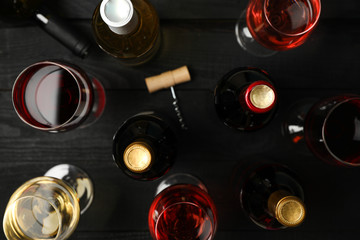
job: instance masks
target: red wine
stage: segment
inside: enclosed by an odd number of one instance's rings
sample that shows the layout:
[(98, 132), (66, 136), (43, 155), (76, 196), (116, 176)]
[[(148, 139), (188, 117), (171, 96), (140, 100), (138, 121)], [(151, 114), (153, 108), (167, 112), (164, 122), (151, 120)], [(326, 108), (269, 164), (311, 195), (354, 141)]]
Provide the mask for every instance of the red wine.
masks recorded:
[(90, 111), (92, 104), (92, 90), (90, 81), (86, 79), (84, 74), (71, 67), (66, 67), (58, 64), (40, 63), (31, 66), (22, 72), (19, 76), (14, 85), (13, 92), (13, 100), (16, 111), (23, 120), (34, 127), (45, 129), (55, 129), (65, 125), (74, 127), (82, 122)]
[(159, 115), (152, 112), (145, 112), (136, 115), (126, 120), (121, 126), (115, 134), (113, 140), (113, 158), (118, 167), (127, 175), (132, 178), (139, 180), (153, 180), (165, 174), (173, 164), (177, 153), (177, 139), (175, 133), (169, 125)]
[(316, 0), (252, 0), (247, 9), (247, 25), (252, 35), (259, 43), (268, 48), (278, 51), (294, 48), (302, 44), (306, 39), (317, 22), (320, 12), (320, 1)]
[(305, 136), (306, 142), (310, 149), (316, 156), (325, 161), (332, 164), (347, 165), (355, 165), (360, 164), (360, 127), (359, 123), (360, 119), (360, 98), (356, 96), (338, 96), (322, 100), (314, 105), (310, 110), (306, 117), (305, 126)]
[(340, 159), (347, 162), (356, 163), (360, 163), (360, 100), (358, 99), (356, 100), (351, 100), (341, 104), (333, 110), (329, 116), (326, 120), (324, 124), (324, 139), (327, 146), (332, 153)]
[(185, 240), (189, 239), (196, 240), (213, 239), (216, 228), (216, 213), (215, 206), (209, 195), (198, 187), (190, 184), (182, 184), (180, 185), (174, 185), (162, 191), (154, 200), (150, 208), (148, 222), (149, 220), (149, 227), (153, 238), (159, 240), (174, 240), (172, 239)]
[[(275, 213), (274, 209), (270, 209), (272, 205), (278, 206), (272, 200), (275, 195), (280, 195), (284, 197), (290, 197), (300, 199), (296, 202), (300, 203), (300, 208), (304, 198), (303, 190), (295, 173), (282, 165), (272, 164), (264, 164), (262, 165), (254, 165), (242, 173), (242, 180), (240, 194), (240, 200), (242, 207), (251, 220), (257, 225), (265, 229), (274, 230), (285, 228), (286, 226), (279, 222)], [(303, 212), (302, 216), (298, 216), (302, 220), (305, 214), (305, 209), (301, 208)], [(299, 219), (295, 224), (300, 224)], [(279, 201), (275, 201), (277, 204)], [(276, 199), (280, 200), (281, 198)]]
[(214, 98), (215, 108), (219, 118), (223, 121), (225, 125), (231, 128), (248, 131), (258, 129), (267, 124), (272, 118), (275, 112), (276, 100), (277, 100), (275, 88), (271, 82), (267, 73), (259, 69), (253, 68), (237, 68), (226, 74), (219, 82), (215, 89)]

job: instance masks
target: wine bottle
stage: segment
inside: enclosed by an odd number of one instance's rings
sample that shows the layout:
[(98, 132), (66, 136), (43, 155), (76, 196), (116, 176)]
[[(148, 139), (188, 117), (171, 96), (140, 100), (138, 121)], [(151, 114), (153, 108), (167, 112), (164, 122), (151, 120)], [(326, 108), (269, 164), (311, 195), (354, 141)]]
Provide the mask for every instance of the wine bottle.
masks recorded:
[(165, 174), (173, 164), (176, 155), (177, 149), (176, 145), (177, 141), (175, 133), (164, 120), (153, 112), (144, 112), (134, 116), (125, 121), (115, 134), (113, 140), (113, 158), (118, 167), (127, 175), (138, 180), (153, 180)]
[(160, 35), (159, 20), (156, 12), (153, 6), (146, 0), (103, 0), (94, 11), (92, 25), (94, 34), (97, 42), (101, 49), (120, 60), (120, 62), (126, 65), (135, 66), (145, 63), (153, 57), (159, 48), (160, 44)]
[(12, 24), (31, 20), (37, 24), (46, 32), (70, 50), (76, 55), (80, 57), (84, 57), (89, 53), (90, 43), (86, 37), (81, 34), (78, 30), (73, 28), (68, 22), (59, 17), (52, 11), (43, 4), (43, 0), (3, 0), (0, 4), (0, 21)]
[(220, 80), (215, 89), (214, 96), (215, 108), (219, 118), (223, 121), (226, 126), (239, 130), (246, 131), (255, 130), (261, 128), (271, 120), (275, 112), (277, 96), (275, 89), (267, 73), (262, 70), (254, 68), (238, 68), (229, 72)]
[(284, 166), (276, 164), (264, 164), (250, 167), (243, 176), (240, 193), (240, 202), (242, 207), (251, 220), (260, 227), (270, 230), (276, 230), (288, 227), (295, 227), (301, 224), (305, 217), (304, 193), (296, 174)]

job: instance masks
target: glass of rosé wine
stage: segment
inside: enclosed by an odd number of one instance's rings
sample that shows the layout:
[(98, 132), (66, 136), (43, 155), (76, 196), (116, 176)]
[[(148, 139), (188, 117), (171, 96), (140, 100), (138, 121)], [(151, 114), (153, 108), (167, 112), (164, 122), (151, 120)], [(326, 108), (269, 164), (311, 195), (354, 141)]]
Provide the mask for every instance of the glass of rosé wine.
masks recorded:
[(149, 212), (148, 219), (149, 227), (151, 235), (154, 240), (167, 240), (174, 239), (183, 240), (187, 239), (200, 240), (210, 240), (214, 238), (217, 226), (217, 216), (215, 206), (204, 184), (199, 180), (191, 175), (179, 173), (181, 174), (174, 174), (168, 177), (159, 184), (155, 198), (152, 203)]
[(236, 25), (235, 30), (237, 41), (244, 50), (256, 56), (264, 57), (273, 55), (278, 51), (288, 50), (299, 46), (304, 43), (318, 22), (321, 10), (321, 4), (320, 0), (250, 0), (247, 9), (241, 15)]

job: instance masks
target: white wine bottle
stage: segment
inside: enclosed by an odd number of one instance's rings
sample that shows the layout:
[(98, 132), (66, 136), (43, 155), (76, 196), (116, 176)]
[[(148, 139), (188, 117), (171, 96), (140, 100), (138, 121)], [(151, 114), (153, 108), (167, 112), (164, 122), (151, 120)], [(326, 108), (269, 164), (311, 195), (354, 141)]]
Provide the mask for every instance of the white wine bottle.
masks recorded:
[(92, 26), (97, 43), (104, 51), (118, 59), (125, 65), (134, 66), (145, 63), (153, 57), (159, 48), (160, 44), (160, 35), (159, 20), (156, 12), (153, 6), (146, 0), (103, 0), (97, 7), (94, 12)]

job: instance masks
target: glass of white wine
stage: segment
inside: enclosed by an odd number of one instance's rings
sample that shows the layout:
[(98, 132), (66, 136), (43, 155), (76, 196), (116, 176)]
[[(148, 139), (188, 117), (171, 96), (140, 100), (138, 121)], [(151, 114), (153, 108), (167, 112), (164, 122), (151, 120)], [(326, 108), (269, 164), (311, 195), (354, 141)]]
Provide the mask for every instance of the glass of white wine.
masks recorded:
[(18, 240), (22, 239), (33, 240), (52, 239), (61, 240), (69, 238), (76, 228), (81, 214), (90, 206), (93, 198), (93, 185), (91, 180), (87, 174), (81, 169), (75, 166), (67, 164), (62, 164), (54, 167), (45, 173), (45, 176), (35, 178), (26, 182), (17, 189), (11, 197), (6, 208), (3, 220), (3, 230), (8, 240)]

